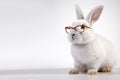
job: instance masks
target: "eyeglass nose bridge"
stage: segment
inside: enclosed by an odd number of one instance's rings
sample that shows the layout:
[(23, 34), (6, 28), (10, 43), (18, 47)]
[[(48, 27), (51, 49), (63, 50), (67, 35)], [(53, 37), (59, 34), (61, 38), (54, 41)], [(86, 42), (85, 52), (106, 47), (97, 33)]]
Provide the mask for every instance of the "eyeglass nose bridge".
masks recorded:
[(77, 28), (76, 30), (77, 27), (73, 27), (73, 30), (77, 31)]

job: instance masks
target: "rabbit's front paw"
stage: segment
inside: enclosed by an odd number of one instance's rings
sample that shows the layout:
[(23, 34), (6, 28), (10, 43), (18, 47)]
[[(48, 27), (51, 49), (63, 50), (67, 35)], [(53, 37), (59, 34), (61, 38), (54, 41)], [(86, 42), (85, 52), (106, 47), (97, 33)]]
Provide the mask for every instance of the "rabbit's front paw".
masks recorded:
[(91, 69), (92, 70), (88, 70), (87, 73), (87, 74), (92, 75), (96, 75), (97, 74), (97, 70)]
[(69, 71), (69, 74), (78, 74), (80, 72), (76, 69), (73, 69)]
[(102, 72), (111, 72), (112, 70), (112, 68), (104, 68), (103, 67)]

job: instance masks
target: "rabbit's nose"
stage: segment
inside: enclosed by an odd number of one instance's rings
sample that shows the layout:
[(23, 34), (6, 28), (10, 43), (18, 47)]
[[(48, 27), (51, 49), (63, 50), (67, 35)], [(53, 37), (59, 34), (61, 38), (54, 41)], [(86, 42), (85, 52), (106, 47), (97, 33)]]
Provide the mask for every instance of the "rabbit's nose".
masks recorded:
[(72, 36), (75, 36), (75, 34), (72, 34)]

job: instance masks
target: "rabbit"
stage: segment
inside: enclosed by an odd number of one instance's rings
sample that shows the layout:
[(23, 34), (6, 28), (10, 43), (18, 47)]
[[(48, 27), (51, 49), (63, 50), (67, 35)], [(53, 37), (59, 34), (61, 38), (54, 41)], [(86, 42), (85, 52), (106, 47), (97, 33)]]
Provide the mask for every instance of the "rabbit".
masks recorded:
[(80, 8), (77, 4), (76, 7), (77, 21), (73, 22), (72, 25), (73, 26), (69, 26), (65, 27), (65, 29), (68, 34), (68, 38), (71, 44), (71, 53), (74, 60), (74, 68), (71, 70), (70, 70), (69, 74), (73, 74), (86, 73), (90, 75), (95, 75), (99, 72), (111, 72), (116, 64), (117, 62), (117, 58), (113, 45), (110, 41), (98, 34), (94, 32), (94, 30), (92, 28), (93, 23), (95, 23), (97, 21), (101, 14), (103, 9), (103, 5), (96, 6), (95, 8), (91, 10), (89, 14), (88, 14), (86, 18), (85, 19)]

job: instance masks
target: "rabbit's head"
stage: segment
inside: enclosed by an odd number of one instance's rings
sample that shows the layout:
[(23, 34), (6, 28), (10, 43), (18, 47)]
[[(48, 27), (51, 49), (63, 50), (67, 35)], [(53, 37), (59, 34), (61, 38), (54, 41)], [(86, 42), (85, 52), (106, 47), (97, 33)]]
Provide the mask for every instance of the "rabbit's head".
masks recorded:
[(79, 19), (71, 24), (73, 25), (71, 26), (69, 26), (65, 27), (66, 33), (68, 33), (68, 37), (71, 43), (72, 42), (74, 44), (83, 44), (88, 43), (94, 40), (95, 36), (95, 34), (93, 30), (92, 29), (92, 24), (97, 21), (100, 16), (101, 13), (103, 9), (103, 6), (99, 5), (101, 6), (98, 6), (91, 10), (91, 11), (85, 19), (84, 17), (81, 10), (77, 4), (76, 8), (77, 19)]

